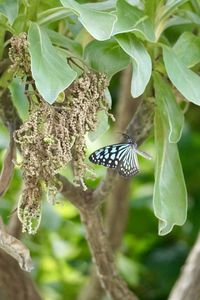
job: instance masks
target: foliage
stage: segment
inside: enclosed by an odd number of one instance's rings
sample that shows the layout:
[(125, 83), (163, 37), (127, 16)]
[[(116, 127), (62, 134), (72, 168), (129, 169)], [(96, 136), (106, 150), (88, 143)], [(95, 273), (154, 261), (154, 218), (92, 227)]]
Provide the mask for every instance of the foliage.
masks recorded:
[[(79, 181), (85, 174), (87, 168), (84, 162), (86, 151), (85, 134), (93, 143), (87, 142), (88, 152), (111, 140), (115, 125), (111, 123), (110, 129), (99, 143), (98, 139), (109, 127), (107, 109), (111, 108), (109, 94), (106, 90), (108, 77), (111, 83), (111, 93), (113, 97), (113, 114), (117, 105), (116, 92), (119, 84), (118, 77), (113, 75), (125, 69), (130, 63), (132, 68), (131, 93), (133, 98), (154, 100), (155, 106), (154, 139), (150, 139), (145, 145), (152, 152), (155, 159), (155, 183), (153, 183), (153, 166), (148, 162), (142, 162), (141, 167), (145, 171), (137, 176), (130, 197), (130, 213), (127, 230), (124, 237), (122, 251), (118, 258), (118, 267), (130, 286), (136, 290), (141, 299), (165, 299), (178, 273), (178, 268), (182, 263), (199, 227), (197, 198), (200, 190), (195, 178), (199, 176), (199, 147), (198, 116), (200, 101), (199, 77), (200, 47), (199, 27), (200, 21), (200, 4), (194, 0), (144, 0), (139, 1), (111, 0), (89, 3), (85, 1), (66, 0), (54, 1), (25, 1), (1, 0), (0, 5), (0, 61), (7, 60), (9, 51), (12, 66), (1, 70), (0, 85), (1, 90), (9, 88), (12, 100), (26, 128), (21, 128), (22, 135), (16, 132), (16, 139), (21, 145), (27, 137), (27, 142), (22, 150), (25, 165), (27, 161), (36, 162), (39, 169), (40, 160), (37, 154), (39, 142), (46, 139), (42, 149), (43, 161), (48, 162), (48, 170), (41, 166), (40, 175), (45, 183), (53, 182), (52, 187), (57, 185), (51, 177), (73, 158), (72, 163)], [(90, 259), (81, 225), (76, 211), (68, 202), (63, 208), (60, 204), (53, 208), (47, 204), (41, 204), (42, 192), (36, 177), (36, 193), (32, 193), (33, 199), (41, 199), (36, 206), (34, 201), (34, 226), (38, 229), (42, 208), (43, 212), (39, 234), (33, 238), (25, 236), (25, 242), (31, 250), (36, 264), (33, 276), (38, 283), (46, 299), (62, 300), (62, 294), (69, 299), (76, 299), (79, 290), (85, 284), (88, 274)], [(14, 201), (22, 183), (20, 169), (16, 166), (14, 177), (9, 189), (1, 201), (1, 212), (6, 222), (6, 216), (11, 212)], [(96, 102), (92, 102), (94, 95), (81, 98), (76, 96), (80, 91), (88, 92), (85, 79), (78, 92), (71, 89), (73, 84), (81, 84), (80, 80), (86, 74), (93, 74), (91, 85), (95, 85), (97, 92)], [(186, 222), (187, 208), (187, 193), (190, 199), (188, 220), (182, 229), (176, 229), (167, 237), (156, 237), (156, 216), (159, 221), (159, 235), (170, 233), (174, 225), (182, 225)], [(69, 153), (67, 161), (61, 152), (55, 154), (54, 147), (58, 140), (56, 134), (68, 137), (67, 145), (61, 146), (63, 152)], [(7, 147), (8, 136), (5, 127), (1, 125), (0, 149)], [(104, 170), (98, 167), (94, 169), (97, 174), (97, 181), (85, 180), (93, 188), (103, 175)], [(64, 105), (68, 98), (73, 104), (68, 112), (53, 111)], [(44, 138), (41, 123), (45, 120), (51, 131), (50, 135)], [(84, 112), (84, 120), (74, 121), (73, 114), (77, 107), (79, 112)], [(26, 168), (27, 174), (23, 171), (26, 187), (30, 180), (30, 163)], [(62, 169), (62, 174), (73, 180), (69, 166)], [(55, 159), (52, 163), (45, 159), (46, 147)], [(38, 93), (45, 102), (45, 116), (43, 107), (38, 99)], [(71, 135), (70, 119), (73, 124), (78, 124)], [(58, 130), (61, 123), (68, 131), (64, 133)], [(20, 215), (23, 223), (27, 217), (24, 210)], [(27, 147), (32, 153), (33, 157), (27, 159)], [(30, 106), (30, 94), (33, 103), (37, 103), (34, 108)], [(157, 270), (162, 269), (163, 276), (158, 275)], [(62, 202), (62, 197), (58, 193), (57, 200)], [(184, 114), (190, 105), (188, 112), (184, 122)], [(152, 212), (151, 203), (152, 198), (155, 217)], [(22, 199), (19, 206), (25, 209)], [(29, 124), (31, 118), (36, 127)], [(34, 136), (34, 129), (40, 135)], [(103, 81), (101, 88), (97, 83)], [(54, 120), (52, 124), (48, 123), (50, 119)]]

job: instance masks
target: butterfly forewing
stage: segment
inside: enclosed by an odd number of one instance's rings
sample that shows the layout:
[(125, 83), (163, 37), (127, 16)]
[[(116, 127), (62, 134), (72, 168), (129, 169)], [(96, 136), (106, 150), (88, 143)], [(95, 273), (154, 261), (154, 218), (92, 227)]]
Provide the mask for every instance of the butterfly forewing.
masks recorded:
[(121, 176), (128, 177), (135, 175), (139, 172), (139, 166), (136, 152), (132, 145), (130, 145), (125, 154), (120, 162), (118, 166), (118, 171)]
[(122, 158), (125, 154), (127, 150), (130, 146), (131, 145), (127, 143), (127, 144), (122, 143), (120, 144), (115, 144), (104, 147), (99, 149), (91, 154), (89, 158), (91, 162), (108, 167), (113, 168), (117, 168)]

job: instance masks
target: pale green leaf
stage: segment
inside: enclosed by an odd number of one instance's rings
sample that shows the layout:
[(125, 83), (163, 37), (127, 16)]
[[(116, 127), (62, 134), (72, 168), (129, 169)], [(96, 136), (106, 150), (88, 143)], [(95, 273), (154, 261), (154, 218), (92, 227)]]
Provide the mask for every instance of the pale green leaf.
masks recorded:
[(159, 74), (155, 72), (153, 76), (154, 80), (154, 85), (156, 96), (156, 104), (166, 117), (167, 123), (168, 121), (169, 133), (169, 142), (172, 143), (177, 143), (180, 139), (181, 136), (184, 123), (184, 117), (182, 112), (178, 104), (177, 104), (175, 96), (174, 96), (170, 86)]
[(147, 13), (147, 14), (153, 22), (155, 21), (157, 10), (158, 8), (161, 4), (163, 0), (162, 1), (158, 0), (154, 0), (148, 1), (150, 0), (144, 0), (144, 3), (145, 13)]
[(114, 25), (117, 19), (115, 15), (109, 12), (101, 11), (94, 9), (87, 5), (82, 4), (82, 5), (73, 0), (61, 0), (62, 5), (67, 8), (70, 8), (74, 13), (78, 15), (79, 20), (89, 33), (96, 39), (101, 41), (106, 40), (110, 38), (112, 34)]
[(66, 9), (62, 7), (57, 7), (53, 8), (43, 11), (42, 12), (38, 14), (38, 19), (37, 21), (38, 25), (43, 26), (56, 21), (61, 20), (69, 16), (70, 16), (70, 10)]
[(182, 16), (181, 17), (179, 16), (174, 16), (170, 18), (166, 21), (166, 22), (164, 26), (164, 29), (166, 29), (173, 26), (183, 25), (193, 23), (190, 20)]
[(36, 86), (38, 90), (42, 96), (47, 102), (51, 104), (55, 101), (59, 94), (61, 92), (69, 86), (73, 82), (76, 77), (76, 72), (70, 68), (66, 61), (63, 57), (59, 55), (55, 48), (53, 47), (49, 38), (46, 32), (40, 27), (35, 23), (31, 23), (28, 34), (29, 47), (29, 51), (31, 56), (31, 68), (33, 77), (35, 81)]
[(133, 29), (137, 24), (141, 18), (144, 18), (143, 12), (136, 7), (131, 5), (125, 1), (123, 0), (118, 0), (117, 3), (116, 9), (117, 21), (114, 26), (113, 34), (116, 34), (125, 32), (129, 32), (133, 30)]
[(180, 6), (189, 1), (190, 0), (167, 0), (160, 14), (160, 19), (163, 19), (168, 17), (173, 14), (174, 11)]
[(109, 128), (108, 120), (108, 116), (105, 111), (99, 111), (97, 114), (97, 125), (95, 130), (88, 133), (89, 140), (93, 142), (94, 141), (103, 135)]
[(76, 41), (69, 38), (53, 30), (51, 30), (47, 29), (46, 32), (47, 32), (49, 37), (50, 37), (51, 41), (54, 45), (68, 49), (73, 53), (74, 53), (81, 56), (83, 51), (81, 44)]
[(25, 92), (25, 88), (23, 83), (17, 78), (14, 78), (10, 84), (9, 87), (10, 93), (11, 91), (11, 96), (13, 103), (16, 108), (19, 115), (22, 120), (22, 121), (26, 121), (28, 118), (28, 108), (29, 110), (28, 100), (24, 93)]
[(151, 59), (148, 53), (142, 43), (141, 43), (135, 38), (133, 34), (129, 33), (125, 34), (121, 34), (116, 36), (116, 39), (122, 48), (132, 59), (133, 70), (132, 74), (131, 89), (131, 93), (134, 98), (135, 98), (141, 95), (144, 91), (150, 79), (152, 70), (152, 66)]
[(123, 0), (118, 0), (117, 2), (116, 11), (117, 21), (114, 26), (113, 35), (115, 35), (121, 33), (130, 32), (134, 32), (138, 33), (144, 37), (146, 39), (153, 42), (155, 41), (155, 36), (152, 23), (148, 17), (144, 15), (143, 11), (140, 10), (135, 6), (130, 5), (130, 4)]
[(189, 67), (189, 68), (194, 66), (200, 62), (200, 38), (192, 33), (190, 32), (184, 32), (179, 38), (173, 48), (178, 58), (183, 62), (185, 66)]
[(114, 9), (116, 5), (117, 0), (107, 0), (107, 1), (92, 3), (93, 2), (89, 3), (87, 3), (86, 2), (85, 7), (89, 7), (89, 8), (102, 11), (107, 10)]
[(170, 232), (174, 225), (182, 225), (185, 223), (187, 212), (187, 193), (181, 164), (178, 151), (177, 144), (169, 142), (168, 138), (169, 134), (169, 130), (168, 123), (165, 116), (159, 108), (158, 106), (155, 113), (155, 147), (157, 152), (156, 155), (155, 178), (154, 190), (153, 197), (153, 205), (155, 214), (159, 220), (159, 234), (164, 235)]
[(200, 105), (200, 77), (195, 73), (187, 68), (182, 61), (178, 58), (173, 49), (170, 48), (166, 46), (163, 46), (163, 57), (167, 73), (170, 79), (174, 85), (185, 98), (194, 103), (198, 105)]
[(84, 54), (86, 60), (91, 67), (99, 72), (106, 73), (110, 79), (113, 75), (121, 70), (126, 68), (130, 62), (130, 58), (129, 57), (121, 48), (117, 42), (113, 40), (112, 40), (101, 42), (97, 41), (93, 41), (88, 44), (85, 49)]
[(183, 17), (189, 20), (193, 23), (197, 25), (200, 25), (200, 16), (197, 14), (189, 10), (184, 10), (180, 12), (183, 13)]
[(157, 41), (156, 40), (155, 34), (154, 30), (153, 25), (150, 19), (148, 17), (144, 19), (143, 19), (137, 24), (133, 30), (133, 32), (134, 32), (148, 41), (153, 42)]
[(18, 14), (19, 6), (18, 0), (3, 0), (1, 1), (0, 2), (0, 13), (7, 17), (10, 24), (11, 25), (12, 25), (16, 18)]

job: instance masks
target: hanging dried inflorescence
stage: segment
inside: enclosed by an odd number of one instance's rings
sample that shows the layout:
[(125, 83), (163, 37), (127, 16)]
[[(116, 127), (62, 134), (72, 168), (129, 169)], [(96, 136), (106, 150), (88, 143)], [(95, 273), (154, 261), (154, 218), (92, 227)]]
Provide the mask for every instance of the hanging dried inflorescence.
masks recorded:
[(17, 36), (13, 36), (10, 40), (11, 45), (9, 49), (9, 57), (12, 63), (11, 68), (18, 76), (22, 78), (27, 75), (31, 73), (30, 56), (28, 49), (28, 47), (27, 34), (23, 32)]
[(23, 225), (23, 230), (31, 233), (35, 233), (39, 225), (41, 214), (41, 205), (42, 187), (44, 183), (50, 195), (55, 194), (59, 186), (55, 176), (59, 171), (60, 168), (71, 161), (76, 182), (84, 186), (83, 177), (87, 170), (85, 162), (86, 149), (85, 134), (89, 131), (94, 130), (97, 122), (97, 112), (103, 109), (107, 111), (108, 108), (104, 96), (105, 89), (108, 85), (108, 81), (105, 75), (92, 72), (88, 72), (79, 77), (65, 93), (65, 98), (63, 102), (50, 105), (44, 101), (40, 101), (31, 112), (28, 120), (15, 132), (14, 136), (15, 140), (20, 147), (23, 159), (22, 164), (23, 175), (25, 187), (19, 202), (18, 212), (19, 218)]
[(56, 193), (59, 188), (59, 183), (56, 179), (56, 175), (62, 167), (71, 161), (74, 174), (75, 182), (85, 188), (83, 178), (88, 168), (85, 163), (86, 147), (85, 136), (88, 131), (94, 130), (97, 122), (97, 112), (102, 109), (107, 111), (108, 107), (104, 96), (105, 90), (108, 85), (108, 81), (105, 75), (94, 72), (84, 72), (65, 92), (65, 96), (62, 103), (48, 104), (40, 95), (36, 88), (31, 74), (30, 65), (30, 56), (28, 50), (27, 34), (23, 33), (16, 37), (11, 38), (11, 46), (9, 51), (9, 55), (13, 65), (11, 67), (17, 75), (24, 79), (27, 78), (27, 83), (32, 85), (30, 91), (27, 89), (30, 106), (30, 111), (29, 118), (14, 134), (14, 139), (20, 148), (23, 159), (21, 165), (23, 173), (24, 187), (18, 207), (18, 215), (23, 225), (23, 231), (27, 231), (30, 233), (35, 233), (39, 225), (41, 216), (41, 200), (43, 192), (46, 188), (48, 197), (54, 198)]

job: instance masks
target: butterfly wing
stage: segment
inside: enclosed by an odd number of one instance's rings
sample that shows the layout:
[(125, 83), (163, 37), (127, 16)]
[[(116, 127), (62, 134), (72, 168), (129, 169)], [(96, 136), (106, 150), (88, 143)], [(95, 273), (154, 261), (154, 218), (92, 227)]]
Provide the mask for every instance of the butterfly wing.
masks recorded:
[(127, 149), (128, 147), (129, 149), (130, 144), (124, 143), (120, 143), (118, 144), (108, 145), (108, 146), (101, 148), (92, 153), (89, 157), (89, 160), (95, 164), (97, 164), (105, 166), (111, 168), (117, 168), (123, 156), (124, 156)]
[(129, 146), (124, 154), (124, 155), (121, 160), (118, 166), (118, 171), (120, 175), (124, 177), (128, 177), (136, 175), (139, 171), (139, 166), (136, 152), (132, 145), (129, 145)]

